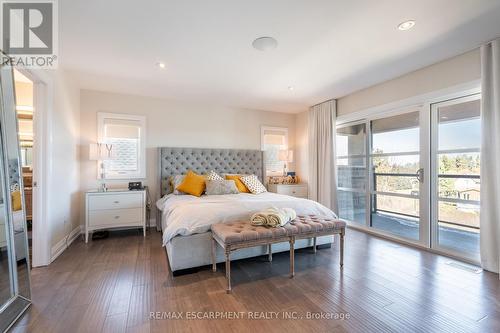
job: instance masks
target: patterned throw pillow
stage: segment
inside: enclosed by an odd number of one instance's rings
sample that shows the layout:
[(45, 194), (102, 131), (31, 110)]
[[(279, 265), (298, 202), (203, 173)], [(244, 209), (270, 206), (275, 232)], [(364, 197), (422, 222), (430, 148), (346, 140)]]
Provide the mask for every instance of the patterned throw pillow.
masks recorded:
[(209, 181), (223, 181), (224, 179), (213, 170), (211, 170), (206, 176), (206, 180)]
[(245, 185), (251, 193), (255, 194), (259, 194), (267, 191), (264, 185), (261, 183), (256, 175), (250, 175), (246, 176), (242, 176), (240, 179)]
[(20, 191), (20, 188), (19, 183), (16, 182), (16, 183), (11, 184), (10, 186), (10, 190), (11, 194), (13, 192)]
[(207, 180), (206, 183), (206, 194), (209, 195), (213, 195), (234, 194), (238, 194), (239, 192), (238, 188), (237, 188), (234, 180)]

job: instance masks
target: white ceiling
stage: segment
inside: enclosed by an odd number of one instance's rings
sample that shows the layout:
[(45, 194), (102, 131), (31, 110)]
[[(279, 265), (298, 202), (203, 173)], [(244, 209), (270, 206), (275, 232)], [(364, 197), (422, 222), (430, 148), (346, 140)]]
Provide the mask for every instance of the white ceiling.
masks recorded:
[[(338, 97), (470, 50), (484, 42), (500, 36), (500, 0), (271, 0), (214, 0), (210, 1), (134, 0), (59, 1), (61, 65), (75, 75), (82, 88), (160, 97), (207, 102), (232, 106), (284, 112), (298, 112), (321, 101)], [(264, 52), (253, 49), (251, 44), (254, 39), (262, 36), (273, 36), (280, 43), (275, 50)], [(412, 18), (418, 23), (412, 30), (404, 32), (397, 30), (398, 23)], [(156, 66), (157, 61), (165, 62), (167, 68), (163, 71)]]

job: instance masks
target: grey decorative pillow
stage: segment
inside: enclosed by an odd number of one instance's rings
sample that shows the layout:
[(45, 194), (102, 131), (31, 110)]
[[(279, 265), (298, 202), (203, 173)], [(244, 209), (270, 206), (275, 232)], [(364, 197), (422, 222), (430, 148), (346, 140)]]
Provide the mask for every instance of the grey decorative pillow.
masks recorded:
[(170, 180), (171, 186), (173, 190), (173, 194), (176, 195), (182, 195), (186, 193), (179, 191), (176, 189), (183, 181), (185, 177), (185, 175), (173, 175)]
[(259, 194), (265, 192), (267, 192), (267, 190), (263, 184), (261, 183), (256, 175), (247, 175), (249, 176), (244, 176), (240, 178), (241, 180), (252, 194)]
[(216, 180), (221, 181), (225, 179), (223, 178), (219, 175), (213, 170), (212, 170), (207, 174), (206, 179), (209, 180)]
[(237, 194), (240, 192), (237, 188), (234, 180), (207, 180), (206, 183), (206, 194), (209, 195), (214, 195), (233, 194)]

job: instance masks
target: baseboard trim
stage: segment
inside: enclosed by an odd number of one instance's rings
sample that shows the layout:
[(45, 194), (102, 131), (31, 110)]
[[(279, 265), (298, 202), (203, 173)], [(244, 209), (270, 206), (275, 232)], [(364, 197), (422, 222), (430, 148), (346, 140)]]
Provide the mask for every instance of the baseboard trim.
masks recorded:
[(82, 226), (77, 226), (77, 227), (73, 229), (70, 233), (51, 248), (51, 258), (50, 262), (52, 263), (59, 256), (72, 244), (72, 242), (78, 238), (82, 232)]

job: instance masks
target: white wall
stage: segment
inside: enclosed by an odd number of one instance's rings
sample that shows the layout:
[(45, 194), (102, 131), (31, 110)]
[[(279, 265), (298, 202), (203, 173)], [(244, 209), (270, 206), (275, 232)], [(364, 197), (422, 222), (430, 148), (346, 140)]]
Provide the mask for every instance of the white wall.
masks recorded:
[(386, 104), (392, 102), (401, 100), (465, 83), (480, 79), (480, 59), (479, 48), (461, 55), (446, 60), (399, 77), (337, 99), (337, 115), (340, 116), (372, 107)]
[[(45, 202), (44, 209), (33, 203), (36, 210), (34, 223), (36, 232), (33, 236), (33, 266), (46, 265), (66, 248), (68, 238), (72, 231), (80, 231), (80, 203), (79, 146), (80, 90), (78, 86), (68, 75), (64, 69), (60, 68), (56, 70), (31, 70), (30, 75), (34, 79), (36, 92), (35, 97), (35, 140), (40, 140), (42, 147), (42, 151), (35, 151), (42, 160), (42, 165), (35, 164), (34, 174), (37, 178), (33, 180), (40, 183), (36, 195)], [(43, 237), (46, 237), (47, 244), (45, 244)], [(40, 216), (40, 220), (35, 219)]]
[(79, 87), (69, 78), (64, 71), (60, 69), (52, 73), (54, 89), (54, 106), (50, 115), (48, 129), (48, 138), (50, 147), (48, 159), (49, 163), (48, 196), (48, 209), (47, 216), (51, 226), (51, 245), (53, 246), (66, 237), (74, 228), (79, 227), (80, 196), (79, 185), (80, 181), (79, 168), (79, 133), (80, 129), (79, 122), (80, 103), (79, 99), (80, 93)]
[[(337, 99), (337, 116), (341, 116), (373, 107), (387, 104), (393, 102), (402, 100), (427, 93), (444, 89), (480, 79), (480, 57), (479, 50), (477, 49), (466, 53), (435, 64), (382, 83), (376, 85)], [(307, 111), (302, 113), (297, 114), (296, 125), (296, 132), (297, 160), (297, 172), (306, 182), (308, 174), (308, 164), (307, 160), (308, 156), (308, 120)]]
[[(82, 90), (80, 103), (81, 155), (81, 191), (98, 187), (96, 162), (88, 161), (88, 144), (97, 140), (96, 120), (98, 111), (142, 115), (146, 115), (147, 137), (147, 177), (144, 182), (150, 187), (151, 195), (156, 196), (157, 180), (157, 147), (187, 147), (260, 149), (260, 125), (289, 127), (289, 143), (292, 149), (295, 143), (295, 115), (289, 114), (245, 109), (241, 109), (205, 104), (198, 104), (165, 99)], [(107, 181), (108, 187), (123, 187), (127, 185), (127, 181)]]

